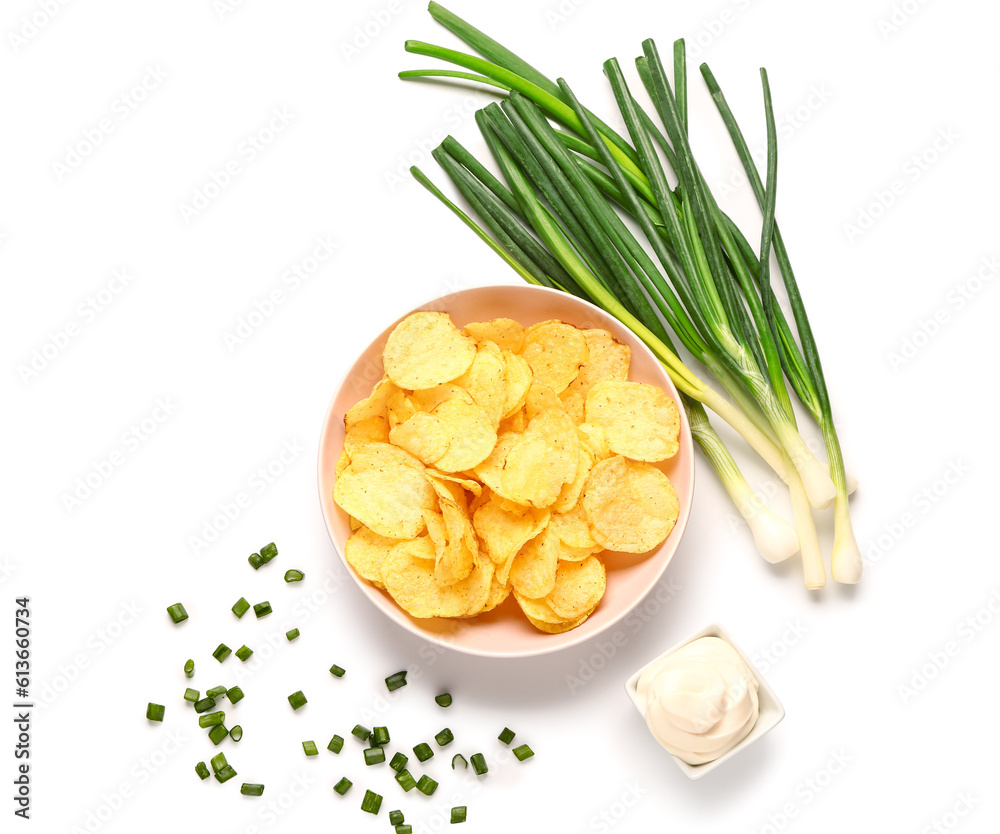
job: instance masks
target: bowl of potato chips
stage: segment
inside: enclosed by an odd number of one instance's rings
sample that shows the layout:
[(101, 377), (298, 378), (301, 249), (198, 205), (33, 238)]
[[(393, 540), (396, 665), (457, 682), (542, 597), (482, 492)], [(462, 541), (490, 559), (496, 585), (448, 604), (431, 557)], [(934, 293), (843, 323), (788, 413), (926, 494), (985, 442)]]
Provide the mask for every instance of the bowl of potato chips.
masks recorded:
[(594, 305), (566, 293), (526, 284), (467, 289), (433, 300), (393, 323), (357, 358), (334, 397), (323, 425), (319, 455), (319, 488), (324, 517), (336, 549), (365, 595), (392, 620), (427, 640), (475, 655), (513, 657), (543, 654), (583, 642), (620, 621), (654, 588), (675, 552), (688, 519), (693, 491), (693, 449), (689, 427), (677, 392), (662, 365), (631, 331)]

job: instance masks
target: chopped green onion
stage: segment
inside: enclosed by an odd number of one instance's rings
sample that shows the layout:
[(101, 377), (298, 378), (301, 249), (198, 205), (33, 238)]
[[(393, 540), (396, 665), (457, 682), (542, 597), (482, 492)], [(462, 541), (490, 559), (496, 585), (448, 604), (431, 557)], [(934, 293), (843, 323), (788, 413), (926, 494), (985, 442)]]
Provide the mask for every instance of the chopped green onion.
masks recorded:
[(358, 723), (351, 731), (353, 735), (362, 741), (367, 741), (371, 734), (371, 731)]
[(420, 743), (413, 748), (414, 754), (418, 760), (418, 761), (423, 762), (429, 759), (434, 755), (433, 751), (427, 743)]
[(531, 748), (526, 744), (512, 749), (515, 756), (519, 761), (523, 761), (533, 756), (534, 754)]
[(264, 561), (258, 553), (252, 553), (248, 558), (248, 563), (255, 569), (253, 570), (258, 570), (264, 563)]
[(412, 826), (409, 824), (401, 824), (396, 826), (394, 830), (396, 834), (412, 834)]
[(299, 582), (304, 578), (304, 574), (302, 571), (295, 569), (290, 569), (284, 573), (284, 581), (287, 583)]
[(274, 559), (278, 554), (277, 548), (274, 542), (271, 542), (260, 549), (259, 553), (261, 558), (265, 564)]
[(162, 722), (165, 715), (165, 706), (149, 702), (147, 707), (146, 716), (150, 721)]
[(229, 734), (229, 730), (224, 726), (226, 725), (220, 723), (212, 727), (208, 735), (209, 739), (216, 745), (220, 744)]
[(404, 823), (404, 816), (401, 810), (392, 810), (389, 815), (389, 821), (391, 825), (396, 826), (400, 825)]
[(289, 642), (294, 640), (300, 636), (300, 632), (298, 628), (294, 628), (286, 632), (286, 638)]
[(190, 659), (185, 662), (184, 667), (184, 673), (187, 678), (192, 678), (194, 674), (195, 666), (193, 659)]
[(233, 742), (241, 742), (243, 735), (243, 731), (241, 725), (234, 725), (229, 734)]
[(353, 784), (351, 780), (350, 780), (343, 776), (336, 784), (333, 789), (337, 793), (342, 796), (346, 794)]
[(228, 766), (228, 762), (224, 753), (220, 752), (220, 753), (211, 758), (210, 762), (213, 773), (218, 773), (223, 767)]
[(206, 696), (213, 699), (217, 699), (226, 694), (227, 691), (225, 686), (220, 685), (207, 690)]
[(385, 681), (387, 688), (390, 692), (402, 687), (406, 685), (406, 677), (407, 673), (405, 670), (393, 674), (386, 678)]
[(233, 612), (237, 618), (242, 618), (249, 609), (250, 605), (244, 597), (241, 597), (232, 607)]
[(231, 703), (234, 704), (240, 701), (245, 697), (242, 690), (239, 686), (235, 686), (227, 690), (226, 694)]
[(443, 693), (436, 696), (434, 700), (440, 707), (446, 708), (450, 706), (452, 702), (452, 696), (448, 693)]
[(435, 735), (435, 739), (438, 745), (442, 747), (450, 743), (454, 740), (454, 736), (452, 732), (449, 728), (445, 728)]
[(457, 769), (460, 764), (463, 769), (467, 769), (468, 763), (464, 756), (461, 754), (456, 754), (452, 760), (452, 768), (453, 770)]
[(194, 706), (195, 712), (200, 714), (214, 708), (216, 703), (214, 698), (206, 696), (206, 697), (196, 702)]
[(213, 656), (221, 663), (232, 654), (232, 650), (222, 642), (219, 645), (213, 653)]
[(400, 752), (396, 752), (390, 761), (389, 767), (398, 773), (404, 768), (407, 761), (408, 761), (408, 757)]
[(498, 739), (503, 743), (507, 745), (514, 739), (515, 733), (508, 728), (505, 727), (503, 731), (499, 734)]
[(385, 760), (385, 752), (383, 747), (368, 747), (363, 751), (365, 763), (368, 766), (383, 763)]
[(303, 741), (302, 744), (303, 749), (306, 756), (314, 756), (318, 755), (318, 750), (316, 745), (314, 741), (311, 740), (307, 741)]
[(203, 714), (199, 718), (199, 727), (204, 728), (212, 727), (219, 724), (223, 723), (225, 719), (225, 714), (222, 710), (215, 712)]
[(204, 761), (201, 761), (196, 764), (195, 769), (197, 774), (202, 780), (207, 779), (211, 775), (209, 770)]
[(215, 773), (215, 777), (219, 783), (224, 783), (235, 777), (237, 773), (233, 767), (227, 764)]
[(416, 785), (418, 790), (425, 795), (430, 796), (435, 792), (438, 786), (438, 782), (433, 779), (430, 776), (426, 775), (421, 776)]
[(366, 812), (377, 815), (380, 809), (382, 801), (382, 796), (370, 790), (366, 790), (365, 795), (361, 805), (361, 809)]
[(236, 650), (235, 654), (241, 662), (246, 662), (253, 654), (253, 650), (243, 644), (240, 649)]
[(416, 787), (416, 782), (408, 770), (404, 769), (398, 772), (395, 778), (398, 784), (402, 787), (404, 791), (408, 792)]
[(272, 613), (272, 608), (269, 601), (264, 601), (254, 605), (253, 607), (256, 617), (259, 619)]
[(450, 820), (451, 824), (466, 823), (467, 815), (467, 806), (454, 806), (451, 810)]
[(485, 757), (482, 753), (476, 753), (471, 756), (471, 763), (476, 774), (479, 775), (485, 775), (488, 771), (488, 766), (486, 762)]
[(294, 710), (298, 710), (307, 703), (306, 697), (301, 690), (300, 690), (288, 696), (288, 700), (293, 709)]
[(174, 624), (177, 624), (187, 619), (189, 615), (182, 603), (177, 603), (168, 607), (167, 611)]
[(376, 726), (372, 728), (371, 740), (372, 746), (382, 746), (386, 744), (390, 741), (390, 735), (386, 726)]
[(327, 746), (328, 750), (336, 754), (339, 754), (343, 748), (344, 740), (339, 734), (335, 734)]
[(335, 664), (330, 667), (330, 673), (336, 677), (343, 677), (345, 674), (345, 670), (341, 667)]
[(184, 695), (184, 700), (193, 703), (197, 702), (200, 698), (200, 691), (190, 688), (186, 688)]
[(240, 791), (242, 795), (251, 796), (261, 796), (264, 791), (264, 785), (259, 783), (243, 783)]

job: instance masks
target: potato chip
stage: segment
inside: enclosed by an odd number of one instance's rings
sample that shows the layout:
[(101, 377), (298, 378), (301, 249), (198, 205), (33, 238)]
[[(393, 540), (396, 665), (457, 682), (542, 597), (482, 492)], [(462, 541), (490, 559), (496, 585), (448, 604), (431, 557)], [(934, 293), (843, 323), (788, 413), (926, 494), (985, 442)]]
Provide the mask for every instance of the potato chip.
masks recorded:
[(434, 507), (435, 493), (424, 473), (424, 465), (406, 451), (387, 443), (371, 442), (352, 453), (350, 463), (336, 480), (333, 498), (341, 508), (378, 534), (391, 538), (410, 539), (420, 534), (424, 528), (422, 509)]
[(604, 427), (610, 451), (636, 460), (654, 462), (665, 460), (677, 453), (679, 433), (679, 415), (675, 403), (660, 389), (652, 385), (625, 381), (610, 380), (596, 383), (589, 391), (586, 401), (586, 423)]
[(494, 574), (488, 598), (480, 613), (485, 613), (496, 608), (506, 600), (511, 592), (510, 586), (502, 583), (497, 580), (496, 574)]
[(557, 625), (567, 623), (566, 619), (559, 616), (544, 599), (534, 599), (526, 597), (514, 589), (512, 593), (517, 603), (527, 617), (536, 627), (539, 622), (551, 625)]
[(494, 424), (483, 408), (475, 402), (467, 402), (461, 397), (451, 397), (436, 407), (432, 413), (442, 424), (449, 438), (449, 449), (443, 456), (435, 461), (436, 468), (448, 472), (454, 472), (472, 469), (481, 463), (489, 456), (497, 442), (497, 436)]
[(335, 465), (335, 477), (339, 478), (344, 470), (346, 469), (350, 462), (350, 456), (345, 448), (341, 452)]
[(676, 494), (668, 478), (663, 472), (647, 463), (634, 461), (618, 455), (597, 463), (592, 469), (585, 486), (582, 502), (593, 537), (598, 543), (611, 550), (633, 553), (645, 553), (655, 548), (667, 538), (676, 521), (679, 510)]
[(550, 388), (557, 394), (564, 390), (576, 376), (581, 366), (588, 360), (589, 352), (585, 336), (579, 329), (563, 322), (551, 321), (530, 328), (525, 334), (525, 343), (521, 353), (531, 367), (535, 379), (541, 384)]
[(410, 419), (418, 410), (417, 406), (411, 396), (404, 390), (397, 388), (388, 394), (386, 406), (389, 429)]
[(554, 634), (562, 633), (576, 628), (589, 618), (589, 613), (575, 620), (565, 621), (561, 621), (557, 623), (549, 623), (534, 619), (526, 614), (526, 616), (530, 623), (539, 630), (547, 633)]
[(541, 412), (531, 419), (524, 431), (506, 454), (500, 478), (502, 489), (497, 491), (519, 502), (542, 508), (548, 507), (557, 499), (564, 484), (574, 479), (579, 463), (579, 441), (573, 423), (561, 408), (553, 408)]
[(506, 361), (500, 348), (491, 340), (479, 344), (473, 361), (468, 370), (455, 380), (454, 384), (464, 388), (489, 416), (492, 426), (496, 428), (507, 409)]
[(566, 546), (573, 549), (592, 552), (595, 547), (600, 547), (592, 535), (589, 523), (582, 504), (578, 504), (570, 510), (562, 513), (553, 513), (549, 522), (549, 526)]
[(423, 515), (428, 535), (435, 547), (435, 564), (444, 556), (448, 540), (448, 535), (446, 526), (442, 513), (428, 509), (423, 509)]
[(378, 535), (366, 527), (360, 526), (348, 539), (344, 548), (344, 556), (349, 565), (363, 578), (371, 582), (380, 588), (384, 588), (381, 578), (381, 571), (382, 565), (391, 549), (401, 542), (397, 539), (391, 539)]
[(383, 377), (375, 386), (368, 397), (360, 401), (347, 411), (344, 419), (345, 427), (349, 429), (352, 425), (362, 420), (373, 417), (388, 418), (388, 401), (399, 389), (387, 377)]
[(383, 366), (389, 379), (399, 387), (410, 390), (420, 390), (453, 380), (463, 374), (471, 366), (476, 354), (476, 344), (474, 340), (457, 329), (447, 313), (426, 311), (411, 314), (401, 321), (390, 334), (383, 352)]
[(524, 404), (526, 395), (533, 380), (533, 375), (529, 364), (521, 355), (504, 350), (505, 370), (504, 382), (506, 387), (502, 417), (506, 418), (517, 412)]
[(509, 416), (501, 420), (497, 430), (499, 436), (505, 433), (512, 432), (518, 434), (522, 433), (526, 427), (527, 423), (527, 418), (525, 410), (522, 406)]
[(504, 489), (502, 483), (502, 473), (507, 454), (512, 447), (518, 442), (520, 435), (513, 432), (500, 434), (489, 456), (479, 464), (472, 469), (476, 477), (493, 492), (503, 497), (512, 498)]
[(467, 577), (473, 568), (475, 558), (478, 554), (478, 543), (468, 514), (465, 493), (459, 485), (451, 481), (429, 473), (428, 478), (436, 494), (444, 522), (446, 538), (443, 549), (437, 547), (438, 542), (432, 537), (435, 545), (435, 559), (434, 576), (437, 581), (446, 584), (452, 584)]
[(404, 542), (392, 549), (382, 564), (382, 580), (389, 594), (404, 611), (417, 618), (474, 616), (482, 610), (490, 596), (495, 568), (489, 559), (479, 559), (468, 577), (453, 584), (444, 584), (436, 579), (434, 573), (434, 546), (427, 535), (408, 542)]
[(605, 430), (601, 427), (585, 422), (578, 425), (578, 435), (583, 443), (593, 454), (596, 460), (602, 460), (611, 456), (611, 452), (609, 447)]
[(511, 318), (499, 318), (486, 322), (473, 322), (466, 325), (464, 331), (478, 342), (489, 340), (493, 342), (503, 350), (520, 353), (524, 340), (524, 329), (521, 324)]
[(433, 464), (447, 452), (450, 445), (450, 437), (445, 427), (436, 416), (423, 412), (416, 412), (409, 419), (394, 426), (388, 433), (387, 440), (410, 453), (427, 465)]
[(573, 620), (592, 612), (603, 597), (606, 587), (606, 572), (604, 564), (595, 556), (589, 556), (580, 562), (559, 560), (553, 588), (544, 599), (556, 615), (568, 620)]
[(567, 512), (577, 505), (582, 490), (591, 469), (595, 462), (595, 457), (586, 446), (580, 443), (579, 460), (576, 474), (573, 480), (564, 484), (556, 500), (552, 506), (552, 511), (558, 513)]
[(579, 394), (585, 398), (591, 387), (599, 382), (607, 380), (627, 380), (630, 368), (631, 350), (629, 346), (617, 341), (611, 333), (602, 329), (588, 329), (583, 332), (588, 348), (588, 359), (581, 367), (576, 377), (568, 387), (566, 391)]
[(510, 568), (508, 581), (515, 591), (528, 598), (539, 599), (548, 595), (553, 589), (555, 583), (561, 543), (557, 534), (547, 526), (544, 530), (525, 544), (514, 558)]
[(558, 395), (559, 399), (563, 407), (574, 423), (579, 424), (584, 422), (585, 418), (585, 398), (583, 394), (571, 390), (568, 388)]
[(524, 512), (514, 512), (504, 507), (494, 494), (492, 499), (481, 506), (476, 510), (472, 521), (475, 532), (482, 541), (487, 554), (497, 567), (499, 582), (506, 583), (514, 559), (523, 546), (546, 528), (550, 514), (544, 511)]
[(526, 417), (529, 421), (538, 414), (545, 410), (554, 409), (565, 410), (562, 401), (550, 387), (535, 379), (531, 384), (526, 394), (524, 404)]
[(458, 474), (445, 472), (434, 468), (428, 468), (427, 473), (428, 477), (449, 481), (458, 485), (475, 496), (479, 496), (482, 491), (482, 486), (478, 481), (473, 478), (465, 476), (465, 473)]

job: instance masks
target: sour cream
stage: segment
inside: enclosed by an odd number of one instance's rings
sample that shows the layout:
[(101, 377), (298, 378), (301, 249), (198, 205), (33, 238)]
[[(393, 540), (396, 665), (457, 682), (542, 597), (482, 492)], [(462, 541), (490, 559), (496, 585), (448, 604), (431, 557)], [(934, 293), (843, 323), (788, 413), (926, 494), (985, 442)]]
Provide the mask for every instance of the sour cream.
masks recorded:
[(757, 721), (759, 710), (757, 679), (735, 649), (726, 641), (718, 637), (708, 636), (697, 639), (650, 666), (637, 680), (637, 696), (644, 705), (647, 724), (652, 734), (666, 750), (690, 765), (706, 764), (727, 753), (747, 736)]

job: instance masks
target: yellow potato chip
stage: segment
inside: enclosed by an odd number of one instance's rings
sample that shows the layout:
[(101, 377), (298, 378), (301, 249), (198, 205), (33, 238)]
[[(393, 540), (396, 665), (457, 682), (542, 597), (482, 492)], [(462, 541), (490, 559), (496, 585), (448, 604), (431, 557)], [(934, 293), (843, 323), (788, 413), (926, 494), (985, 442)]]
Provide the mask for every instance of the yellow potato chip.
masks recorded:
[(582, 331), (571, 325), (556, 321), (542, 323), (527, 330), (525, 334), (525, 343), (521, 353), (531, 367), (534, 377), (541, 384), (550, 388), (557, 394), (564, 390), (576, 376), (581, 365), (587, 361), (589, 354), (586, 339)]
[(427, 465), (433, 464), (447, 452), (450, 445), (450, 437), (445, 427), (436, 416), (423, 412), (416, 412), (409, 419), (394, 426), (388, 433), (388, 441), (412, 454)]
[(417, 406), (409, 394), (401, 389), (397, 388), (389, 394), (387, 400), (387, 410), (388, 424), (390, 429), (410, 419), (418, 410)]
[(592, 469), (585, 486), (582, 501), (593, 538), (607, 549), (631, 553), (643, 553), (652, 550), (664, 541), (674, 526), (679, 510), (676, 494), (668, 478), (663, 472), (647, 463), (634, 461), (617, 455), (597, 463)]
[(542, 531), (548, 523), (549, 513), (544, 511), (524, 512), (514, 512), (504, 507), (501, 501), (495, 495), (491, 500), (480, 506), (475, 512), (472, 523), (475, 531), (484, 545), (486, 553), (498, 568), (498, 581), (506, 583), (513, 560), (524, 545)]
[(573, 480), (564, 484), (556, 500), (552, 506), (552, 511), (558, 513), (567, 512), (577, 505), (582, 490), (590, 471), (595, 462), (595, 457), (585, 445), (580, 443), (579, 462), (576, 474)]
[(578, 425), (578, 435), (583, 443), (593, 454), (596, 460), (602, 460), (612, 456), (608, 443), (605, 431), (601, 426), (596, 426), (585, 422)]
[(465, 325), (465, 332), (478, 342), (491, 341), (498, 345), (501, 349), (519, 353), (522, 348), (524, 340), (524, 329), (521, 324), (511, 318), (499, 318), (484, 322), (473, 322)]
[(489, 456), (473, 469), (477, 478), (493, 492), (503, 497), (512, 498), (504, 489), (502, 482), (502, 473), (507, 454), (512, 447), (518, 442), (520, 435), (513, 432), (509, 432), (500, 435)]
[(545, 599), (555, 614), (569, 621), (591, 613), (602, 599), (606, 589), (606, 573), (604, 564), (595, 556), (589, 556), (581, 561), (559, 561), (553, 587)]
[(344, 548), (344, 556), (349, 565), (363, 578), (371, 582), (380, 588), (384, 586), (381, 580), (381, 567), (390, 550), (398, 544), (400, 540), (383, 537), (375, 533), (366, 527), (361, 526), (348, 538)]
[(496, 608), (506, 600), (511, 592), (510, 586), (499, 582), (495, 574), (494, 574), (488, 598), (480, 613), (485, 613)]
[(360, 401), (347, 411), (344, 419), (345, 427), (349, 429), (354, 424), (365, 419), (375, 417), (388, 418), (388, 404), (391, 397), (400, 390), (386, 377), (385, 377), (377, 383), (368, 397)]
[(585, 396), (568, 388), (558, 395), (564, 409), (571, 418), (575, 424), (579, 424), (584, 422), (585, 418)]
[(350, 462), (335, 482), (334, 498), (338, 506), (380, 535), (398, 539), (413, 539), (425, 529), (422, 509), (434, 507), (435, 493), (424, 473), (424, 465), (409, 453), (390, 444), (371, 442), (352, 453)]
[(335, 465), (335, 477), (339, 478), (344, 470), (346, 469), (350, 462), (350, 456), (345, 448), (341, 452)]
[(495, 568), (490, 560), (477, 560), (472, 572), (464, 579), (450, 585), (436, 580), (434, 573), (434, 546), (426, 536), (396, 546), (388, 555), (382, 565), (382, 580), (390, 595), (402, 609), (415, 618), (448, 617), (464, 617), (473, 616), (481, 611), (489, 598)]
[(568, 386), (567, 391), (579, 394), (585, 398), (591, 387), (596, 383), (607, 380), (627, 380), (630, 368), (631, 350), (629, 346), (617, 341), (611, 333), (602, 329), (588, 329), (583, 332), (588, 348), (588, 359), (581, 367), (576, 377)]
[(660, 389), (652, 385), (627, 381), (607, 380), (596, 384), (590, 389), (586, 401), (586, 423), (603, 427), (612, 452), (640, 461), (655, 462), (667, 459), (677, 453), (679, 433), (679, 417), (676, 404)]
[(554, 587), (559, 559), (560, 540), (556, 533), (547, 526), (541, 533), (526, 543), (514, 558), (509, 573), (509, 583), (516, 592), (528, 598), (539, 599), (548, 595)]
[(502, 489), (496, 491), (519, 502), (541, 508), (548, 507), (557, 499), (564, 484), (573, 480), (579, 465), (579, 441), (573, 423), (561, 408), (553, 408), (541, 412), (531, 419), (524, 431), (506, 454), (500, 478)]
[(472, 469), (481, 463), (489, 456), (497, 442), (497, 436), (494, 424), (483, 408), (475, 402), (467, 402), (461, 397), (453, 397), (446, 400), (436, 407), (432, 413), (442, 424), (449, 438), (449, 449), (443, 456), (435, 461), (436, 468), (448, 472), (454, 472)]
[(511, 415), (501, 420), (497, 430), (499, 436), (505, 433), (512, 432), (518, 434), (523, 432), (527, 424), (527, 416), (524, 408), (520, 407)]
[(428, 535), (435, 547), (435, 564), (443, 558), (448, 540), (448, 535), (446, 525), (442, 514), (434, 510), (424, 509), (423, 515)]
[(434, 468), (428, 468), (427, 473), (428, 477), (449, 481), (458, 485), (467, 491), (478, 497), (482, 491), (482, 486), (478, 481), (471, 477), (466, 476), (466, 473), (459, 474), (444, 472)]
[(478, 405), (487, 413), (495, 430), (506, 410), (507, 400), (506, 365), (504, 354), (492, 340), (479, 343), (473, 362), (467, 371), (455, 380), (454, 384), (464, 388)]
[(578, 504), (570, 510), (562, 513), (553, 513), (549, 522), (549, 527), (554, 530), (562, 542), (569, 548), (592, 552), (595, 547), (601, 547), (592, 535), (587, 517), (582, 504)]
[(526, 614), (526, 616), (530, 623), (539, 630), (547, 633), (554, 634), (562, 633), (576, 628), (589, 618), (589, 613), (575, 620), (565, 621), (561, 621), (557, 623), (550, 623), (534, 619)]
[(510, 351), (504, 351), (505, 371), (504, 377), (505, 389), (505, 397), (502, 414), (505, 419), (520, 410), (524, 404), (526, 396), (533, 379), (533, 375), (529, 364), (523, 357)]
[(524, 613), (533, 624), (540, 622), (553, 625), (564, 624), (566, 620), (555, 613), (549, 604), (543, 599), (534, 599), (526, 597), (514, 589), (512, 593), (517, 603)]
[(550, 387), (535, 379), (531, 384), (526, 394), (524, 406), (526, 416), (529, 421), (539, 413), (551, 409), (565, 410), (562, 401)]
[(446, 538), (443, 549), (437, 549), (438, 542), (432, 536), (435, 546), (435, 560), (434, 575), (436, 580), (445, 584), (452, 584), (467, 577), (473, 568), (475, 558), (478, 554), (478, 545), (471, 521), (468, 515), (465, 493), (459, 485), (447, 479), (428, 473), (428, 478), (436, 494), (444, 522)]
[(476, 352), (476, 342), (456, 328), (448, 314), (441, 312), (424, 311), (411, 314), (398, 324), (389, 336), (383, 352), (383, 366), (389, 379), (399, 387), (410, 390), (426, 389), (455, 379), (463, 374), (473, 362)]

